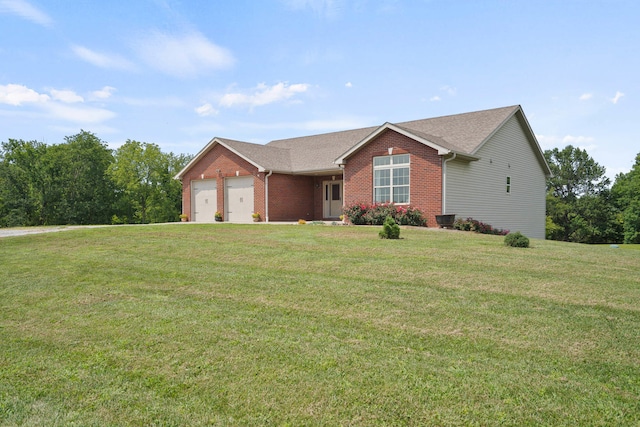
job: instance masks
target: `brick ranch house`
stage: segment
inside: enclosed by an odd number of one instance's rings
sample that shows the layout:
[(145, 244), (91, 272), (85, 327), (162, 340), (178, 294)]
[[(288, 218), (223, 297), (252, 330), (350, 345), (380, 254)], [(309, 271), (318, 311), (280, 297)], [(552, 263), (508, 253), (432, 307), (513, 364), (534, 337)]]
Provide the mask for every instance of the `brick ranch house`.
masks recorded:
[(263, 145), (215, 137), (176, 176), (183, 184), (183, 213), (194, 222), (214, 222), (215, 211), (220, 211), (227, 222), (239, 223), (252, 222), (252, 213), (259, 212), (263, 221), (334, 220), (341, 215), (343, 207), (355, 203), (393, 202), (398, 205), (409, 204), (424, 212), (429, 227), (436, 227), (435, 215), (454, 214), (458, 217), (471, 217), (497, 227), (521, 232), (532, 238), (545, 238), (545, 183), (551, 172), (520, 105), (494, 109), (399, 123), (385, 123), (379, 126), (273, 141)]

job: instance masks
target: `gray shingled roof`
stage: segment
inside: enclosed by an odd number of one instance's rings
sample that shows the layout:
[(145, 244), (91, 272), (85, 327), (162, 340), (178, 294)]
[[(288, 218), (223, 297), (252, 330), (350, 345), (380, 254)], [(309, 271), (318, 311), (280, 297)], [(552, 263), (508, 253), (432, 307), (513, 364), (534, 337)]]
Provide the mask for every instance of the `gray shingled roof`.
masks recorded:
[[(453, 115), (407, 122), (397, 123), (396, 125), (418, 135), (422, 133), (426, 139), (457, 152), (470, 155), (474, 153), (488, 137), (492, 135), (506, 120), (520, 108), (518, 105), (494, 109)], [(435, 139), (431, 137), (439, 138), (440, 143)]]
[[(394, 125), (414, 135), (429, 141), (448, 150), (462, 154), (470, 155), (474, 153), (486, 139), (496, 131), (502, 123), (518, 110), (519, 105), (495, 109), (399, 123)], [(294, 171), (307, 171), (336, 169), (335, 160), (374, 132), (380, 127), (370, 127), (359, 129), (268, 142), (267, 146), (291, 149), (292, 166)]]
[(287, 149), (276, 147), (220, 138), (216, 139), (256, 165), (264, 168), (270, 170), (285, 172), (293, 171), (291, 157), (291, 151)]
[[(214, 137), (210, 146), (215, 140), (225, 145), (252, 163), (264, 169), (278, 172), (307, 173), (333, 170), (337, 170), (336, 160), (380, 128), (379, 126), (294, 138), (271, 141), (265, 145), (256, 144)], [(397, 123), (393, 125), (415, 136), (426, 140), (449, 151), (465, 155), (471, 155), (509, 118), (520, 109), (520, 105), (412, 121)], [(179, 173), (178, 177), (182, 176), (200, 156), (200, 154)], [(201, 153), (207, 151), (208, 145)]]
[(372, 127), (310, 136), (287, 139), (273, 141), (267, 144), (267, 147), (275, 147), (290, 150), (292, 159), (292, 166), (294, 171), (320, 171), (324, 170), (339, 169), (334, 162), (336, 158), (375, 131), (378, 127)]

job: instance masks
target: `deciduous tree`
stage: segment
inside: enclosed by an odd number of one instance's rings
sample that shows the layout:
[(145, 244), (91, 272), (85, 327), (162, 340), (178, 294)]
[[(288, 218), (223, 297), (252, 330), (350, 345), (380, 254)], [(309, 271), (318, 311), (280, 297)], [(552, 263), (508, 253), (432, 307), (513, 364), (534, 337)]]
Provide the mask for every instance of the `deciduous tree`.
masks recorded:
[(2, 143), (0, 153), (0, 226), (21, 226), (40, 225), (44, 223), (42, 216), (42, 207), (45, 196), (44, 180), (42, 163), (48, 147), (41, 142), (10, 139)]
[(181, 184), (172, 177), (189, 161), (190, 157), (183, 155), (176, 156), (172, 153), (164, 154), (156, 144), (129, 140), (115, 151), (115, 161), (110, 168), (110, 174), (116, 186), (118, 212), (115, 219), (122, 222), (139, 223), (177, 221), (181, 210)]
[(47, 222), (51, 224), (93, 224), (108, 223), (110, 220), (113, 201), (113, 189), (112, 182), (107, 172), (110, 165), (113, 161), (113, 157), (106, 144), (93, 134), (84, 130), (76, 135), (65, 137), (65, 143), (49, 147), (44, 160), (44, 171), (50, 200), (44, 206)]
[(585, 150), (570, 145), (561, 150), (555, 148), (544, 153), (553, 175), (547, 182), (547, 238), (558, 240), (586, 243), (603, 243), (620, 241), (621, 227), (611, 204), (609, 189), (610, 181), (605, 175), (605, 168), (594, 161)]
[(556, 197), (566, 200), (572, 200), (585, 195), (595, 195), (608, 188), (610, 184), (610, 180), (605, 175), (606, 170), (592, 159), (585, 150), (569, 145), (561, 150), (557, 148), (545, 151), (545, 156), (552, 172), (552, 176), (548, 181), (548, 190)]
[(638, 153), (635, 159), (635, 163), (629, 173), (617, 175), (615, 182), (611, 190), (615, 206), (620, 210), (623, 225), (624, 243), (640, 243), (640, 153)]

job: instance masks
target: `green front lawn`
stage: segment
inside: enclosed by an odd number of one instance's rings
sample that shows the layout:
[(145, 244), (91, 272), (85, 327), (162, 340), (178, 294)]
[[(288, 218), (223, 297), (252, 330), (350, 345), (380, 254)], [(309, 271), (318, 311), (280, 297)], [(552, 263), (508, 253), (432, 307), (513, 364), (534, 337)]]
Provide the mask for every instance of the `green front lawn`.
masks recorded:
[(534, 240), (530, 249), (504, 247), (503, 237), (403, 227), (400, 240), (378, 240), (378, 227), (287, 225), (176, 224), (172, 225), (96, 228), (0, 239), (0, 425), (329, 425), (636, 425), (640, 424), (640, 259), (638, 251)]

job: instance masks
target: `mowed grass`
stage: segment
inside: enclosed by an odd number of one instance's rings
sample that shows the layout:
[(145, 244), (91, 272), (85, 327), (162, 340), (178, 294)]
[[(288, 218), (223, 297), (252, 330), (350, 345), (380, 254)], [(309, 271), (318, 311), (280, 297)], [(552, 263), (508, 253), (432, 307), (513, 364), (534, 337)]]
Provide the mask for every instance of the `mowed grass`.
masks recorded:
[(173, 225), (85, 229), (0, 239), (0, 425), (54, 426), (179, 425), (636, 425), (640, 423), (640, 251), (533, 240), (530, 249), (505, 248), (502, 237), (414, 228), (402, 229), (401, 240), (378, 240), (378, 228), (308, 225)]

